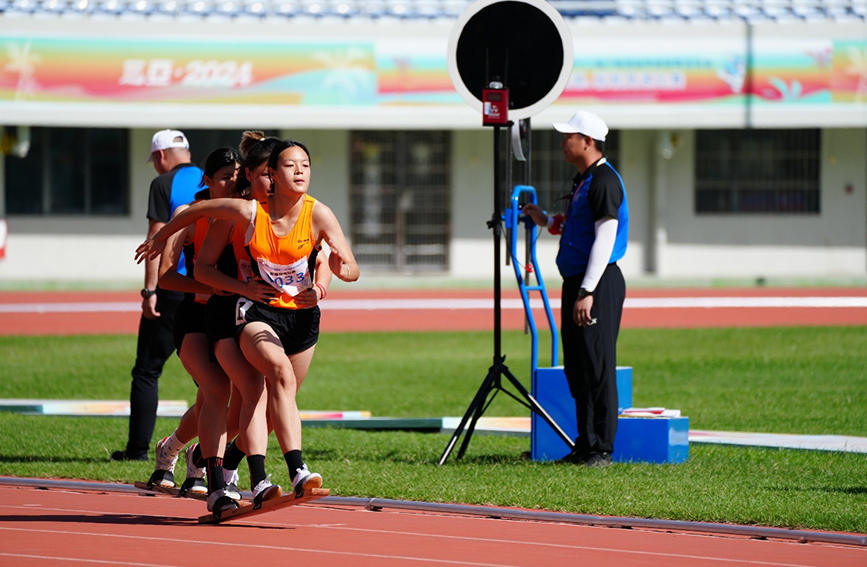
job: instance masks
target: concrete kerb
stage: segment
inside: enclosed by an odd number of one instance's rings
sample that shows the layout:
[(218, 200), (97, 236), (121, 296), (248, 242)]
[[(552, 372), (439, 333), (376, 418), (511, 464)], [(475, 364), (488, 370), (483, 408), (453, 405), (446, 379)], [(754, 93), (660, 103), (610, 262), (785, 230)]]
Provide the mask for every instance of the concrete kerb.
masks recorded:
[[(363, 508), (373, 511), (388, 509), (484, 517), (488, 518), (626, 528), (633, 528), (748, 537), (756, 539), (773, 539), (792, 540), (804, 543), (823, 543), (867, 547), (867, 534), (836, 533), (754, 526), (640, 518), (597, 516), (569, 513), (456, 504), (435, 503), (369, 498), (328, 496), (307, 505), (331, 505)], [(0, 486), (15, 486), (41, 489), (78, 490), (143, 494), (148, 493), (131, 485), (86, 481), (0, 477)], [(246, 498), (251, 498), (250, 493), (241, 493)]]

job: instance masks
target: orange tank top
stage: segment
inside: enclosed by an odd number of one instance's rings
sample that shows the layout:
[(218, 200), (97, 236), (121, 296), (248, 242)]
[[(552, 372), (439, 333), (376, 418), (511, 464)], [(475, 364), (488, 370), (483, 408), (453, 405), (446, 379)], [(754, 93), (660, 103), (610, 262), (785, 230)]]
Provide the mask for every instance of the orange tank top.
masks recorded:
[(271, 302), (271, 306), (289, 309), (298, 309), (293, 297), (298, 294), (311, 288), (313, 284), (310, 262), (311, 253), (316, 249), (312, 226), (312, 214), (316, 199), (305, 194), (302, 209), (294, 226), (288, 234), (279, 238), (274, 232), (267, 209), (257, 202), (256, 216), (253, 233), (247, 245), (250, 256), (256, 263), (260, 277), (282, 292), (281, 296)]
[[(187, 276), (194, 277), (195, 264), (209, 227), (210, 223), (210, 218), (204, 217), (197, 220), (194, 225), (194, 235), (192, 241), (184, 245), (187, 269)], [(197, 303), (206, 304), (212, 294), (196, 293), (194, 299)]]
[(232, 229), (231, 238), (231, 246), (236, 262), (237, 272), (229, 275), (233, 276), (237, 276), (237, 279), (243, 282), (247, 282), (251, 280), (253, 276), (251, 258), (246, 249), (246, 241), (248, 236), (246, 228), (252, 229), (252, 226), (248, 224), (242, 224), (236, 223)]

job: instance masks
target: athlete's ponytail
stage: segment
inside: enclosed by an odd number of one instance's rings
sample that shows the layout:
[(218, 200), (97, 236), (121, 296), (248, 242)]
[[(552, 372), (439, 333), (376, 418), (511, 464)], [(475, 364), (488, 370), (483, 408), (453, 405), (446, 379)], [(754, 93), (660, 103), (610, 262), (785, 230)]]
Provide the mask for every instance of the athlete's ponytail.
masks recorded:
[(266, 139), (265, 133), (262, 131), (243, 131), (239, 147), (239, 151), (242, 157), (246, 160), (252, 149), (260, 142)]
[(265, 136), (264, 132), (260, 131), (245, 131), (242, 135), (241, 141), (239, 145), (240, 153), (243, 158), (242, 169), (238, 177), (238, 181), (236, 186), (238, 195), (245, 198), (250, 197), (251, 187), (251, 183), (247, 176), (249, 172), (253, 171), (264, 163), (268, 161), (272, 150), (280, 141), (278, 138)]
[(241, 152), (244, 158), (243, 165), (249, 171), (253, 170), (269, 160), (272, 150), (282, 141), (274, 137), (263, 137), (256, 139), (246, 136), (249, 134), (261, 134), (261, 132), (245, 132), (241, 142)]

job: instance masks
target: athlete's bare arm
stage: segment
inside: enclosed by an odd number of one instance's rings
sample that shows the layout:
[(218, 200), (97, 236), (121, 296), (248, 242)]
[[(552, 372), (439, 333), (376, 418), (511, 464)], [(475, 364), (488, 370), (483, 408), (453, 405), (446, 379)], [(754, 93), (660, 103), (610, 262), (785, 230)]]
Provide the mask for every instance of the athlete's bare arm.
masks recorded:
[(328, 261), (329, 266), (333, 274), (340, 279), (347, 282), (354, 282), (360, 277), (359, 269), (338, 220), (330, 208), (318, 201), (313, 209), (313, 230), (317, 237), (317, 242), (325, 240), (331, 249)]
[[(144, 289), (151, 290), (155, 290), (158, 284), (159, 270), (159, 259), (155, 257), (145, 261), (145, 268)], [(144, 317), (148, 319), (155, 319), (160, 317), (160, 313), (156, 310), (157, 296), (154, 294), (142, 300), (142, 312)], [(161, 229), (166, 224), (149, 218), (148, 233), (147, 238), (149, 239)]]
[(143, 242), (136, 250), (135, 260), (139, 263), (144, 260), (156, 258), (163, 250), (169, 237), (179, 230), (196, 222), (199, 218), (208, 217), (216, 219), (223, 219), (241, 223), (250, 219), (251, 202), (234, 198), (219, 198), (200, 201), (192, 204), (180, 213), (176, 215), (154, 235)]
[[(180, 274), (177, 270), (184, 245), (192, 241), (195, 235), (195, 226), (190, 226), (171, 236), (159, 260), (159, 286), (164, 289), (188, 293), (198, 293), (209, 294), (213, 293), (213, 289), (198, 282), (192, 278)], [(180, 206), (175, 214), (181, 211)], [(187, 261), (192, 263), (191, 258)]]
[[(201, 283), (226, 292), (240, 295), (254, 301), (266, 303), (279, 296), (280, 292), (263, 280), (255, 278), (248, 282), (244, 282), (223, 273), (217, 269), (216, 265), (223, 251), (231, 242), (232, 229), (236, 226), (234, 222), (225, 220), (218, 220), (211, 225), (199, 252), (195, 273), (195, 278)], [(245, 220), (245, 224), (239, 224), (235, 230), (239, 230), (249, 222)]]

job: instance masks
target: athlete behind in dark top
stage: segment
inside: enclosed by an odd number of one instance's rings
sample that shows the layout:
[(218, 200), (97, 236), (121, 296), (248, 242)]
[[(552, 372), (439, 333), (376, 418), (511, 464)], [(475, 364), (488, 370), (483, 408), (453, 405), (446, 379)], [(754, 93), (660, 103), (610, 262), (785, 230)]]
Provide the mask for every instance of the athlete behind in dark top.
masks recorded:
[[(132, 372), (128, 441), (125, 448), (112, 453), (111, 460), (148, 460), (149, 445), (153, 435), (158, 405), (158, 382), (165, 363), (175, 348), (172, 336), (175, 312), (183, 297), (182, 293), (162, 289), (157, 285), (159, 260), (155, 257), (145, 262), (144, 286), (142, 290), (142, 314), (139, 325), (136, 360)], [(187, 139), (182, 132), (175, 130), (162, 130), (153, 135), (148, 162), (152, 162), (157, 174), (150, 187), (148, 209), (148, 237), (153, 236), (171, 217), (177, 207), (192, 201), (202, 177), (202, 170), (190, 163), (191, 156)], [(185, 273), (184, 262), (181, 258), (177, 267), (181, 274)]]

